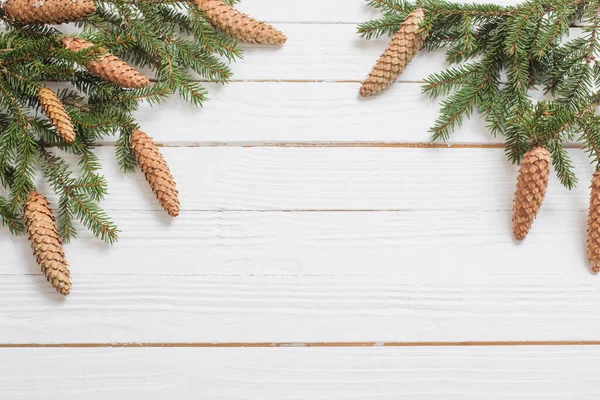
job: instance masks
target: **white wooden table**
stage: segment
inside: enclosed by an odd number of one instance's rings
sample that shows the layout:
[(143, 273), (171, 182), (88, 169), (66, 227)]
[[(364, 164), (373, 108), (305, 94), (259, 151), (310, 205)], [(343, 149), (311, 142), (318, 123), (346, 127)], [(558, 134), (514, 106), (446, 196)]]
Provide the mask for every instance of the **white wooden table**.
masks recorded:
[(173, 222), (160, 210), (141, 174), (120, 175), (111, 144), (97, 147), (110, 185), (110, 196), (103, 204), (123, 230), (120, 242), (111, 249), (85, 233), (66, 247), (74, 281), (72, 296), (60, 298), (40, 274), (26, 239), (0, 233), (0, 399), (326, 399), (457, 399), (520, 398), (599, 399), (600, 393), (600, 334), (600, 281), (588, 273), (585, 257), (585, 225), (591, 167), (581, 149), (570, 149), (582, 184), (570, 193), (553, 178), (541, 213), (528, 240), (518, 245), (511, 240), (510, 216), (517, 169), (506, 162), (500, 140), (491, 138), (482, 122), (471, 120), (453, 136), (452, 145), (425, 146), (439, 105), (419, 93), (422, 77), (443, 67), (443, 54), (420, 54), (398, 83), (375, 99), (359, 100), (358, 86), (389, 40), (361, 41), (355, 34), (356, 24), (377, 15), (360, 0), (245, 0), (239, 8), (274, 24), (290, 37), (284, 48), (246, 47), (245, 59), (234, 66), (235, 81), (225, 86), (209, 84), (211, 99), (203, 109), (195, 109), (175, 99), (157, 109), (143, 108), (138, 115), (144, 129), (160, 143), (181, 191), (182, 214)]

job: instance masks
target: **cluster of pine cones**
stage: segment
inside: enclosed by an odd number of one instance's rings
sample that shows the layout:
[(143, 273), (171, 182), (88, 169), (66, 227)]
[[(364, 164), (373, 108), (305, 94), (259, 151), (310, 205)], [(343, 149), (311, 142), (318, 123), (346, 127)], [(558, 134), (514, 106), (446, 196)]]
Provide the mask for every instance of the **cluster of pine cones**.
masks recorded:
[[(550, 151), (543, 147), (534, 147), (525, 154), (521, 162), (517, 180), (517, 186), (514, 199), (512, 223), (515, 240), (524, 240), (530, 229), (543, 202), (548, 184), (550, 171), (551, 159)], [(591, 271), (595, 274), (600, 273), (600, 171), (596, 171), (592, 177), (590, 203), (588, 213), (587, 240), (587, 254)]]
[[(32, 191), (29, 195), (25, 204), (24, 215), (25, 224), (33, 251), (37, 261), (48, 280), (60, 294), (66, 295), (70, 293), (71, 283), (70, 274), (54, 218), (49, 203), (45, 197), (38, 192)], [(161, 205), (170, 216), (177, 217), (181, 208), (175, 182), (166, 162), (151, 138), (140, 130), (135, 130), (131, 135), (130, 140), (131, 150), (147, 180)], [(75, 132), (69, 115), (58, 97), (51, 89), (41, 88), (38, 95), (42, 110), (54, 127), (59, 135), (65, 142), (70, 143), (75, 140)]]
[[(56, 224), (50, 205), (46, 198), (38, 192), (32, 191), (28, 196), (24, 209), (24, 220), (34, 255), (47, 279), (60, 294), (67, 295), (71, 291), (71, 278)], [(202, 11), (209, 22), (216, 28), (239, 40), (251, 43), (272, 44), (284, 44), (287, 37), (272, 26), (243, 14), (221, 0), (193, 0), (194, 4)], [(175, 217), (179, 214), (180, 206), (177, 188), (166, 162), (151, 138), (139, 129), (131, 133), (130, 142), (132, 152), (153, 191), (161, 205), (171, 217)], [(95, 12), (97, 7), (92, 0), (6, 0), (2, 6), (7, 17), (21, 24), (58, 24), (79, 20)], [(97, 48), (99, 56), (85, 65), (88, 71), (122, 88), (140, 88), (150, 85), (150, 80), (127, 63), (102, 48)], [(76, 140), (76, 134), (72, 121), (56, 93), (47, 88), (41, 87), (37, 96), (43, 112), (54, 127), (58, 135), (68, 144)], [(94, 44), (78, 37), (68, 36), (60, 40), (60, 44), (69, 50), (76, 52), (91, 48)]]
[[(426, 36), (421, 27), (425, 17), (425, 12), (423, 8), (419, 8), (409, 14), (361, 86), (359, 93), (362, 97), (372, 96), (386, 89), (399, 77), (424, 44)], [(521, 162), (517, 180), (517, 186), (513, 206), (513, 215), (512, 219), (514, 238), (520, 241), (525, 239), (542, 204), (548, 184), (551, 161), (551, 156), (548, 150), (543, 147), (534, 147), (525, 154)], [(588, 218), (587, 241), (587, 251), (590, 267), (593, 273), (600, 273), (600, 172), (596, 172), (593, 177), (591, 188), (591, 198)]]
[[(250, 43), (271, 44), (285, 44), (286, 36), (271, 25), (258, 21), (247, 15), (238, 11), (221, 0), (193, 0), (194, 4), (203, 12), (207, 20), (216, 28), (241, 41)], [(10, 18), (22, 24), (60, 24), (75, 21), (86, 17), (96, 11), (96, 6), (92, 0), (6, 0), (3, 5), (4, 12)], [(76, 51), (90, 46), (83, 44), (76, 44), (72, 50)]]

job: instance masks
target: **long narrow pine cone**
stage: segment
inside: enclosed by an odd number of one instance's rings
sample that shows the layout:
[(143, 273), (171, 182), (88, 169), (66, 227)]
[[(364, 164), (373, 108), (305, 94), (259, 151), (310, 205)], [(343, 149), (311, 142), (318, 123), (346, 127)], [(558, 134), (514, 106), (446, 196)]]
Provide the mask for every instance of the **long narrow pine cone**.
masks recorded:
[(75, 137), (75, 133), (71, 119), (57, 95), (51, 90), (47, 88), (41, 88), (38, 93), (38, 98), (43, 111), (57, 131), (61, 138), (68, 143), (74, 142)]
[(42, 24), (59, 24), (78, 20), (95, 12), (96, 8), (95, 3), (91, 0), (6, 0), (3, 5), (4, 11), (8, 17), (23, 24), (39, 23)]
[(233, 37), (245, 42), (252, 43), (279, 45), (284, 44), (287, 39), (284, 34), (272, 26), (263, 22), (258, 21), (247, 15), (238, 11), (234, 8), (221, 0), (193, 0), (196, 6), (202, 11), (209, 22), (218, 29)]
[[(96, 60), (88, 62), (86, 66), (90, 72), (99, 76), (103, 79), (116, 85), (123, 88), (138, 88), (148, 86), (150, 82), (149, 79), (112, 53), (106, 53)], [(84, 40), (80, 38), (69, 37), (61, 40), (64, 47), (74, 52), (77, 52), (93, 46), (93, 43)], [(98, 49), (103, 53), (105, 49)]]
[(543, 147), (535, 147), (529, 151), (524, 155), (520, 165), (518, 176), (513, 208), (513, 215), (512, 219), (514, 236), (516, 240), (521, 240), (525, 239), (540, 208), (546, 193), (550, 172), (551, 156), (548, 150)]
[(600, 271), (600, 171), (596, 171), (593, 176), (591, 187), (591, 193), (588, 217), (587, 236), (587, 252), (590, 265), (591, 271), (596, 274)]
[(161, 205), (170, 216), (175, 217), (179, 215), (180, 205), (176, 184), (166, 162), (151, 138), (146, 134), (140, 130), (135, 130), (131, 136), (130, 141), (132, 151), (142, 171)]
[(71, 282), (70, 273), (54, 218), (49, 203), (45, 197), (39, 193), (35, 192), (31, 192), (28, 196), (24, 211), (24, 218), (26, 227), (33, 252), (39, 266), (47, 279), (57, 291), (63, 295), (69, 295), (71, 288)]
[(372, 96), (382, 91), (392, 84), (402, 73), (418, 52), (422, 46), (426, 38), (419, 25), (423, 22), (425, 14), (423, 8), (418, 8), (409, 15), (402, 24), (385, 51), (380, 57), (370, 73), (363, 83), (359, 92), (360, 96), (365, 97)]

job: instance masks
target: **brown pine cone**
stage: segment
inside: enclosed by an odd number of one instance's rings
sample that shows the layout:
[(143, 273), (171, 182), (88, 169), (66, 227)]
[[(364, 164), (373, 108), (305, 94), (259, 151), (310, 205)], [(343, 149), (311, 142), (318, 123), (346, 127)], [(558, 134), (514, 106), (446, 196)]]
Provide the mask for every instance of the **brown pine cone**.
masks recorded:
[(42, 24), (59, 24), (78, 20), (95, 12), (96, 6), (92, 0), (6, 0), (3, 5), (4, 11), (8, 17), (23, 24), (39, 23)]
[(57, 131), (60, 136), (65, 142), (70, 143), (74, 141), (75, 137), (75, 133), (71, 119), (57, 95), (51, 90), (47, 88), (42, 88), (39, 90), (38, 97), (43, 111)]
[(590, 265), (591, 271), (596, 274), (600, 271), (600, 171), (596, 171), (593, 176), (591, 187), (591, 193), (588, 217), (587, 236), (587, 252)]
[(130, 139), (131, 149), (139, 165), (152, 189), (160, 203), (170, 216), (175, 217), (179, 215), (180, 205), (176, 184), (164, 159), (152, 140), (149, 136), (140, 130), (135, 130)]
[(285, 43), (287, 39), (284, 34), (272, 26), (263, 22), (256, 20), (245, 14), (238, 11), (234, 8), (220, 0), (193, 0), (197, 7), (202, 11), (209, 22), (218, 29), (233, 37), (245, 42), (254, 43), (279, 45)]
[(522, 240), (526, 237), (533, 222), (543, 202), (548, 184), (551, 160), (551, 156), (547, 149), (540, 147), (535, 147), (526, 153), (521, 161), (513, 207), (513, 217), (512, 217), (514, 237), (518, 240)]
[[(89, 61), (86, 66), (90, 72), (99, 76), (105, 80), (123, 88), (138, 88), (148, 86), (150, 82), (148, 78), (120, 59), (111, 53), (107, 53), (99, 57), (97, 61)], [(64, 47), (75, 52), (92, 47), (93, 43), (83, 40), (85, 39), (69, 37), (61, 40)], [(101, 53), (106, 50), (100, 48)]]
[(402, 73), (418, 52), (422, 46), (426, 38), (419, 26), (424, 21), (424, 9), (418, 8), (408, 16), (392, 39), (391, 43), (380, 57), (372, 70), (361, 86), (359, 93), (362, 97), (372, 96), (384, 90), (395, 81), (398, 76)]
[(24, 218), (26, 227), (31, 245), (38, 264), (48, 280), (57, 291), (63, 295), (69, 295), (71, 288), (71, 282), (70, 273), (54, 218), (49, 203), (45, 197), (39, 193), (35, 192), (31, 192), (28, 196), (24, 209)]

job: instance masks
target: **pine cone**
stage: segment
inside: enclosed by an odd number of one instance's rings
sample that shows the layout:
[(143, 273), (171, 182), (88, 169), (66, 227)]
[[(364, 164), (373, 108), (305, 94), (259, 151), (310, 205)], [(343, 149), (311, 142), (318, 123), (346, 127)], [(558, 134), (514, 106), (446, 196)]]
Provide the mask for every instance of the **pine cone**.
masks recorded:
[(405, 69), (423, 45), (426, 37), (418, 26), (424, 21), (424, 9), (418, 8), (408, 16), (392, 39), (391, 43), (381, 56), (372, 70), (361, 86), (359, 93), (361, 97), (366, 97), (374, 95), (382, 91), (392, 84), (396, 79)]
[(24, 219), (30, 242), (36, 259), (47, 279), (58, 292), (64, 295), (69, 295), (71, 288), (71, 282), (70, 273), (52, 211), (46, 198), (37, 192), (31, 192), (28, 196), (24, 211)]
[(74, 142), (75, 134), (71, 119), (57, 95), (51, 90), (47, 88), (42, 88), (39, 90), (38, 97), (43, 111), (57, 131), (61, 138), (68, 143)]
[(7, 16), (23, 24), (39, 23), (42, 24), (59, 24), (78, 20), (95, 12), (96, 6), (92, 0), (6, 0), (2, 7)]
[[(99, 76), (105, 80), (123, 88), (138, 88), (148, 86), (150, 82), (148, 78), (120, 59), (116, 56), (110, 53), (106, 53), (100, 57), (97, 61), (89, 61), (86, 67), (90, 72)], [(84, 40), (80, 38), (69, 37), (61, 40), (64, 47), (72, 51), (77, 52), (93, 46), (93, 43)], [(106, 50), (100, 48), (101, 53)]]
[(593, 273), (597, 274), (600, 270), (600, 171), (596, 171), (593, 176), (591, 187), (591, 193), (588, 217), (587, 236), (587, 251), (591, 269)]
[(132, 151), (139, 165), (152, 189), (160, 203), (170, 216), (174, 217), (179, 216), (180, 206), (176, 184), (163, 157), (149, 136), (140, 130), (135, 130), (132, 135), (130, 140)]
[(548, 184), (550, 170), (551, 156), (548, 150), (542, 147), (535, 147), (526, 153), (521, 161), (513, 207), (513, 217), (512, 217), (514, 236), (517, 240), (524, 240), (542, 204)]
[(204, 14), (206, 18), (213, 26), (229, 35), (242, 41), (250, 43), (271, 44), (275, 45), (284, 44), (287, 39), (284, 34), (270, 25), (252, 18), (245, 14), (238, 11), (234, 8), (220, 0), (193, 0), (196, 5)]

